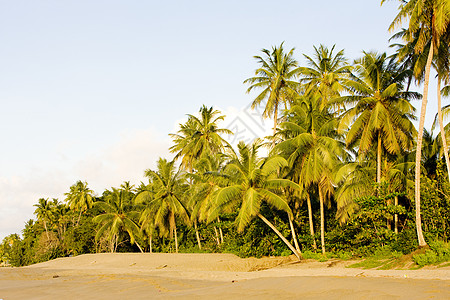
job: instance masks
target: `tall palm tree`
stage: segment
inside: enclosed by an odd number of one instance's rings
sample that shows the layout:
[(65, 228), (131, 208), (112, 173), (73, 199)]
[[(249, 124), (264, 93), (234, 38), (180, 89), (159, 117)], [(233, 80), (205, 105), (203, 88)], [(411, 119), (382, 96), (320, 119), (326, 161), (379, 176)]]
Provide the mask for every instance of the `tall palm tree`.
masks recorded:
[(318, 48), (314, 46), (315, 53), (313, 58), (304, 54), (305, 59), (306, 58), (308, 67), (300, 67), (299, 69), (300, 81), (305, 93), (317, 93), (320, 95), (321, 103), (321, 110), (329, 107), (333, 98), (339, 97), (342, 92), (346, 90), (345, 83), (351, 68), (344, 56), (344, 50), (341, 50), (335, 54), (333, 52), (335, 48), (334, 44), (330, 50), (325, 45), (320, 45)]
[[(169, 150), (176, 153), (175, 159), (181, 158), (181, 167), (191, 173), (193, 172), (193, 167), (198, 159), (204, 156), (210, 155), (214, 155), (223, 151), (225, 147), (229, 147), (228, 142), (220, 135), (225, 134), (233, 134), (230, 130), (218, 127), (218, 122), (224, 120), (225, 116), (221, 114), (219, 110), (213, 110), (213, 106), (209, 108), (204, 105), (200, 108), (199, 117), (188, 114), (188, 121), (184, 124), (180, 124), (180, 129), (177, 134), (170, 134), (175, 144)], [(194, 218), (194, 227), (199, 247), (201, 250), (201, 244), (197, 224), (197, 218)]]
[(48, 201), (48, 199), (41, 198), (38, 200), (38, 204), (32, 205), (36, 207), (36, 208), (34, 212), (39, 220), (43, 222), (44, 228), (46, 232), (47, 239), (49, 240), (48, 227), (48, 221), (49, 223), (52, 217), (52, 213), (53, 207), (52, 202)]
[(70, 209), (77, 211), (79, 210), (79, 214), (76, 226), (78, 226), (81, 217), (81, 213), (92, 207), (93, 203), (93, 191), (88, 188), (87, 182), (78, 181), (70, 187), (70, 192), (65, 193), (66, 199), (67, 204)]
[(105, 198), (105, 201), (99, 201), (94, 204), (103, 211), (103, 213), (93, 218), (93, 221), (99, 224), (99, 228), (96, 234), (96, 240), (105, 235), (110, 242), (110, 251), (115, 253), (119, 240), (121, 232), (127, 232), (130, 238), (130, 242), (137, 245), (141, 252), (144, 252), (137, 242), (135, 237), (139, 235), (139, 227), (136, 223), (138, 216), (138, 212), (133, 210), (130, 202), (131, 196), (129, 191), (121, 189), (112, 188), (112, 191), (107, 191)]
[(165, 159), (159, 158), (157, 165), (157, 170), (155, 171), (149, 169), (145, 171), (145, 176), (150, 178), (154, 186), (155, 193), (154, 198), (149, 204), (153, 209), (154, 225), (159, 228), (160, 234), (167, 234), (168, 230), (171, 238), (174, 235), (176, 251), (178, 254), (178, 242), (176, 224), (176, 216), (181, 217), (187, 224), (189, 221), (189, 215), (182, 198), (186, 189), (185, 181), (180, 170), (176, 171), (174, 164), (174, 161), (168, 161)]
[(417, 98), (419, 94), (412, 92), (403, 92), (403, 83), (407, 77), (408, 73), (402, 70), (399, 65), (392, 60), (387, 61), (386, 54), (364, 53), (364, 57), (356, 61), (357, 76), (346, 82), (352, 92), (352, 95), (342, 97), (340, 101), (351, 107), (343, 114), (339, 127), (340, 131), (349, 128), (346, 137), (346, 141), (349, 148), (357, 147), (360, 155), (366, 155), (375, 143), (377, 144), (377, 175), (376, 180), (377, 184), (381, 184), (381, 159), (383, 147), (388, 153), (397, 154), (404, 150), (411, 149), (415, 129), (411, 121), (414, 117), (414, 107), (410, 104), (409, 99)]
[(153, 252), (153, 237), (155, 230), (155, 221), (154, 217), (157, 209), (158, 208), (151, 204), (154, 199), (155, 192), (153, 184), (151, 182), (147, 185), (143, 184), (138, 188), (138, 191), (134, 199), (134, 202), (136, 206), (140, 207), (139, 211), (140, 211), (139, 223), (141, 227), (141, 231), (147, 234), (148, 238), (150, 254)]
[[(431, 40), (425, 70), (423, 95), (419, 123), (416, 155), (415, 178), (415, 197), (416, 219), (416, 225), (419, 247), (423, 247), (427, 245), (423, 237), (420, 210), (420, 179), (421, 161), (422, 141), (427, 104), (428, 91), (430, 70), (435, 49), (439, 48), (441, 37), (445, 32), (450, 22), (450, 4), (448, 0), (400, 0), (399, 12), (388, 29), (393, 30), (406, 19), (408, 22), (409, 37), (418, 36), (419, 38), (414, 50), (418, 53), (424, 52), (426, 44)], [(383, 4), (385, 0), (380, 1)]]
[(253, 100), (251, 107), (253, 109), (262, 104), (266, 100), (263, 116), (264, 118), (273, 117), (274, 121), (274, 126), (273, 131), (275, 135), (278, 122), (278, 114), (280, 105), (284, 103), (287, 108), (287, 103), (291, 100), (290, 96), (292, 92), (297, 90), (298, 84), (295, 80), (298, 72), (298, 63), (293, 57), (294, 47), (288, 53), (284, 53), (283, 42), (277, 47), (272, 47), (272, 51), (262, 48), (263, 56), (254, 56), (260, 66), (255, 72), (255, 76), (245, 80), (243, 84), (249, 84), (250, 86), (247, 90), (248, 93), (255, 89), (263, 89), (261, 93)]
[(329, 201), (334, 191), (332, 179), (332, 175), (341, 158), (347, 156), (336, 132), (337, 120), (326, 110), (320, 108), (321, 96), (317, 93), (312, 93), (299, 99), (297, 103), (288, 112), (287, 121), (281, 124), (281, 130), (289, 133), (289, 138), (277, 145), (277, 149), (284, 155), (288, 157), (287, 160), (293, 171), (293, 178), (297, 179), (303, 190), (317, 189), (317, 194), (319, 195), (321, 222), (321, 240), (322, 252), (325, 253), (325, 225), (324, 204)]
[(290, 180), (278, 178), (279, 169), (287, 164), (286, 160), (280, 156), (275, 156), (264, 159), (258, 157), (258, 150), (263, 144), (258, 139), (251, 145), (246, 145), (242, 142), (238, 143), (239, 156), (235, 154), (232, 160), (226, 167), (226, 173), (233, 178), (234, 183), (226, 187), (221, 188), (215, 193), (213, 201), (210, 202), (210, 208), (208, 217), (208, 221), (214, 220), (224, 209), (237, 208), (239, 212), (235, 221), (239, 232), (243, 231), (246, 226), (254, 217), (258, 217), (274, 231), (297, 257), (299, 260), (301, 255), (292, 245), (276, 228), (273, 224), (260, 213), (261, 206), (264, 202), (280, 210), (284, 211), (292, 218), (292, 213), (287, 200), (280, 195), (280, 188), (285, 187), (299, 188), (299, 186)]

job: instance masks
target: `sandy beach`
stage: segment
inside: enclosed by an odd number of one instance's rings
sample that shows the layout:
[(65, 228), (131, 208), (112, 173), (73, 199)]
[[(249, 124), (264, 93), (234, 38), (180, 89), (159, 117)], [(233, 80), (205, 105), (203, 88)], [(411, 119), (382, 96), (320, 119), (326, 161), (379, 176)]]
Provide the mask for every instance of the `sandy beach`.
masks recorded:
[(311, 260), (296, 262), (293, 257), (253, 258), (242, 259), (232, 254), (169, 254), (107, 253), (82, 255), (76, 257), (62, 258), (26, 267), (16, 268), (0, 268), (0, 299), (6, 300), (15, 299), (243, 299), (271, 299), (276, 298), (284, 299), (450, 299), (450, 268), (426, 268), (418, 270), (364, 270), (345, 267), (355, 262), (331, 260), (323, 263)]

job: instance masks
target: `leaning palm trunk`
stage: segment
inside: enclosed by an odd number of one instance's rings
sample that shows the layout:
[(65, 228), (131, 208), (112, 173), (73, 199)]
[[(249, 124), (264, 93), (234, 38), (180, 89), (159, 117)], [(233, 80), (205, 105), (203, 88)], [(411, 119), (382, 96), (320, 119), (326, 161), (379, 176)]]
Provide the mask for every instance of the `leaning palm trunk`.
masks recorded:
[(47, 227), (45, 219), (43, 222), (45, 231), (46, 231), (47, 241), (49, 241), (50, 240)]
[(145, 253), (144, 252), (140, 245), (135, 241), (135, 243), (139, 249), (141, 253)]
[(321, 240), (322, 254), (325, 254), (325, 248), (324, 231), (324, 226), (325, 228), (324, 220), (325, 216), (324, 215), (324, 201), (322, 191), (320, 187), (320, 185), (318, 189), (319, 191), (320, 210), (321, 222)]
[(289, 223), (292, 235), (292, 239), (293, 237), (295, 247), (298, 253), (301, 254), (301, 250), (300, 250), (296, 234), (293, 224), (291, 216), (288, 214)]
[(257, 216), (273, 230), (282, 240), (289, 248), (300, 261), (301, 257), (300, 255), (289, 241), (277, 230), (273, 224), (268, 221), (265, 217), (258, 213)]
[[(225, 243), (224, 242), (224, 240), (222, 228), (223, 227), (219, 226), (220, 240), (221, 244)], [(219, 223), (221, 222), (219, 216), (218, 219), (217, 219)]]
[(197, 225), (197, 222), (198, 221), (194, 220), (194, 227), (195, 231), (198, 244), (199, 249), (201, 249), (201, 243), (198, 229)]
[(313, 242), (313, 247), (316, 251), (317, 249), (317, 245), (315, 239), (314, 227), (313, 223), (313, 219), (311, 203), (310, 196), (311, 195), (307, 194), (307, 198), (308, 214), (310, 230), (310, 232)]
[(218, 231), (216, 226), (212, 226), (214, 227), (216, 242), (219, 247), (220, 243)]
[(423, 236), (422, 229), (420, 209), (420, 191), (421, 157), (422, 143), (424, 127), (427, 104), (428, 89), (430, 72), (433, 55), (433, 41), (431, 44), (427, 60), (425, 74), (424, 89), (422, 101), (420, 117), (419, 122), (419, 127), (417, 140), (417, 144), (415, 164), (415, 197), (416, 219), (416, 227), (419, 247), (423, 247), (427, 246)]
[(450, 181), (450, 161), (449, 157), (447, 144), (445, 131), (444, 129), (442, 112), (441, 95), (441, 88), (439, 76), (437, 82), (438, 96), (437, 94), (438, 100), (438, 118), (440, 130), (441, 137), (443, 148), (445, 160), (447, 168), (447, 172), (449, 181)]

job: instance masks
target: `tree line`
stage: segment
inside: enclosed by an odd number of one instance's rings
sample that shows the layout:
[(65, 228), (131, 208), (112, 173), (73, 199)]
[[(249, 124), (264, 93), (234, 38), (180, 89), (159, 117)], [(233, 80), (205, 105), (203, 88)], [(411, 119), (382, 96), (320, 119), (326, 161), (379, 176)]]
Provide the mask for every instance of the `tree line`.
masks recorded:
[[(120, 187), (107, 189), (98, 197), (83, 180), (75, 183), (65, 195), (64, 203), (54, 199), (39, 199), (35, 212), (38, 221), (31, 220), (26, 223), (22, 238), (16, 234), (4, 238), (0, 253), (13, 264), (22, 265), (66, 255), (107, 251), (164, 251), (168, 252), (189, 251), (233, 252), (243, 256), (280, 255), (293, 254), (300, 259), (305, 251), (344, 253), (351, 255), (366, 255), (384, 246), (405, 253), (427, 245), (426, 241), (448, 241), (450, 188), (450, 167), (447, 142), (449, 124), (443, 124), (444, 116), (450, 112), (449, 106), (442, 107), (441, 96), (448, 96), (450, 89), (450, 2), (441, 0), (423, 1), (400, 1), (399, 12), (389, 28), (394, 29), (406, 19), (409, 26), (392, 35), (394, 54), (363, 52), (361, 57), (351, 62), (344, 56), (344, 51), (322, 45), (314, 47), (313, 55), (303, 55), (307, 63), (301, 66), (294, 56), (295, 49), (285, 50), (283, 43), (270, 49), (264, 49), (256, 56), (257, 68), (253, 76), (244, 81), (250, 94), (255, 92), (252, 108), (263, 106), (263, 117), (274, 119), (273, 134), (256, 140), (249, 144), (241, 142), (234, 149), (224, 137), (234, 133), (220, 125), (225, 117), (219, 110), (203, 105), (197, 114), (189, 114), (186, 122), (179, 125), (179, 130), (171, 136), (173, 144), (169, 150), (176, 155), (173, 161), (160, 158), (155, 169), (145, 171), (146, 182), (136, 187), (125, 181)], [(433, 127), (428, 132), (424, 127), (430, 72), (433, 67), (437, 74), (438, 109)], [(413, 123), (417, 118), (413, 100), (422, 100), (418, 130)], [(424, 83), (423, 95), (410, 90), (412, 83)], [(435, 126), (439, 126), (439, 134), (434, 138), (432, 133)]]

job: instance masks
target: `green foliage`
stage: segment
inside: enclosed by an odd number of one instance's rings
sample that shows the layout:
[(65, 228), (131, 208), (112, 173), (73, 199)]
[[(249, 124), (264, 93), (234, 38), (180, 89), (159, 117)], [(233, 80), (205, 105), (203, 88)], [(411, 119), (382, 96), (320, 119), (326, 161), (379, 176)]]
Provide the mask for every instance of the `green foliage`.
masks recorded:
[(420, 267), (427, 265), (433, 265), (442, 263), (450, 261), (450, 244), (441, 241), (429, 242), (430, 249), (425, 250), (425, 253), (421, 254), (417, 254), (413, 256), (414, 262)]

